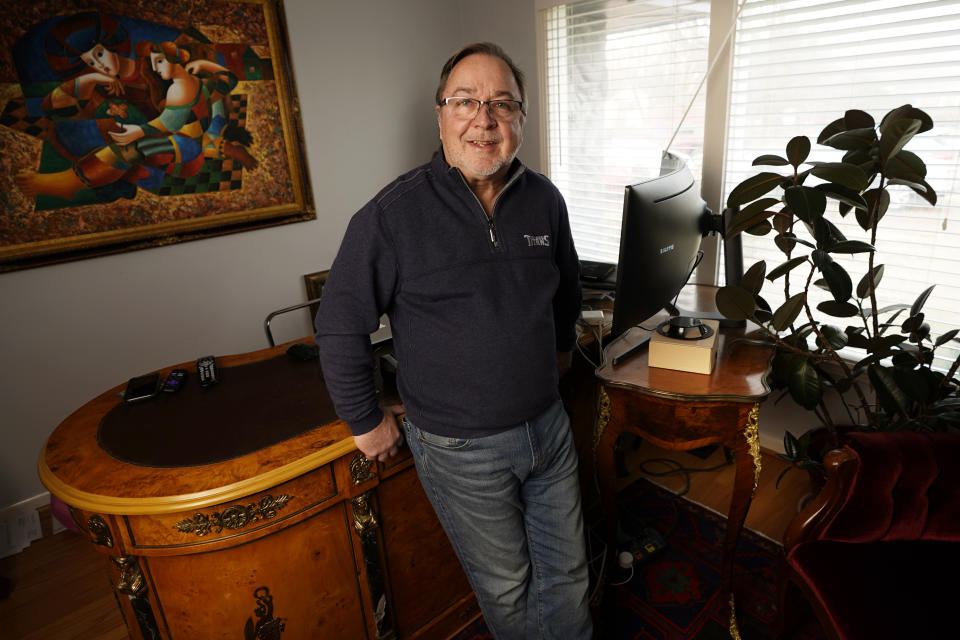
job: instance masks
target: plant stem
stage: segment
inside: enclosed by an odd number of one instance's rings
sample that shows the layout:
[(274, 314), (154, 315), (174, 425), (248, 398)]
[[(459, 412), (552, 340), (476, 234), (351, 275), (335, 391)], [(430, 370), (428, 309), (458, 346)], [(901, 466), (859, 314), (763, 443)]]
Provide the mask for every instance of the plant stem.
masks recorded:
[[(878, 304), (876, 294), (876, 284), (874, 280), (875, 251), (870, 251), (868, 258), (868, 269), (867, 273), (870, 280), (870, 297), (872, 312), (874, 331), (874, 336), (879, 336)], [(868, 219), (870, 224), (871, 236), (870, 244), (876, 248), (876, 242), (879, 219), (879, 208), (883, 193), (885, 189), (884, 183), (886, 178), (881, 170), (880, 177), (880, 181), (877, 194), (872, 207), (868, 214)]]
[[(821, 332), (819, 325), (814, 318), (808, 301), (805, 297), (804, 302), (804, 309), (806, 313), (811, 327), (818, 338), (818, 342), (821, 346), (822, 352), (826, 357), (822, 358), (824, 360), (829, 360), (838, 364), (843, 372), (845, 377), (853, 381), (854, 377), (853, 372), (847, 363), (830, 345)], [(872, 421), (874, 415), (868, 405), (866, 397), (859, 385), (854, 382), (851, 386), (865, 408), (867, 421)], [(805, 291), (809, 291), (815, 269), (816, 268), (812, 267), (805, 286)], [(840, 393), (841, 400), (845, 405), (847, 404)], [(847, 410), (849, 414), (849, 406)]]

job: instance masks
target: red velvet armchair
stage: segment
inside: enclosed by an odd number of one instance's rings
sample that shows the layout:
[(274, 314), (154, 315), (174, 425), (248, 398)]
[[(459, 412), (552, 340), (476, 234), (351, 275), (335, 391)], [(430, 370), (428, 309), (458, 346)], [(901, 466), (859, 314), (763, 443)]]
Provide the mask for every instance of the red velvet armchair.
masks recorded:
[(960, 638), (960, 593), (960, 434), (900, 432), (847, 434), (843, 447), (825, 456), (826, 484), (820, 494), (793, 520), (785, 535), (779, 586), (780, 605), (776, 635), (785, 638), (794, 627), (799, 595), (806, 598), (830, 640), (934, 640)]

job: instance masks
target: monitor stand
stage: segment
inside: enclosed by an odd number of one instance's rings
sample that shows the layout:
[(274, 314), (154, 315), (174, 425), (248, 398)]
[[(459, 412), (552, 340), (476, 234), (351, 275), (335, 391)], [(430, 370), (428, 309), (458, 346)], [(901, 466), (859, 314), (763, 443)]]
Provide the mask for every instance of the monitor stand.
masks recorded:
[[(691, 325), (699, 324), (698, 320), (716, 320), (721, 328), (742, 328), (746, 326), (746, 320), (730, 320), (718, 312), (684, 310), (676, 307), (672, 303), (668, 303), (664, 309), (672, 319), (677, 318), (692, 319)], [(624, 351), (611, 357), (612, 366), (616, 366), (642, 350), (647, 345), (654, 331), (645, 330), (641, 336), (630, 336), (630, 343)], [(629, 330), (614, 340), (613, 344), (625, 340), (629, 334)]]
[(678, 317), (691, 318), (701, 320), (714, 320), (718, 321), (721, 328), (742, 328), (746, 326), (746, 320), (732, 320), (727, 318), (717, 311), (693, 311), (680, 309), (668, 303), (664, 308), (671, 317)]

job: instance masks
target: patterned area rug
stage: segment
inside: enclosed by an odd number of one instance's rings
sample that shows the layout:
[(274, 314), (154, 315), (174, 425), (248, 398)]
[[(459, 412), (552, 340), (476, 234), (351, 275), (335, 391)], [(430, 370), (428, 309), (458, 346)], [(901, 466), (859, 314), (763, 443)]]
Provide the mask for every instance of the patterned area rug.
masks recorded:
[[(730, 638), (729, 627), (719, 595), (721, 550), (725, 527), (724, 518), (696, 504), (680, 498), (645, 480), (640, 480), (620, 492), (623, 527), (635, 534), (649, 526), (664, 535), (667, 547), (636, 566), (633, 574), (616, 567), (608, 575), (609, 582), (623, 585), (606, 585), (607, 611), (598, 622), (597, 639), (613, 640), (725, 640)], [(735, 572), (736, 612), (741, 640), (767, 640), (776, 614), (776, 574), (779, 545), (745, 528), (737, 550)], [(481, 619), (454, 636), (454, 640), (488, 640), (492, 637)], [(822, 640), (824, 635), (812, 615), (792, 636), (796, 640)]]

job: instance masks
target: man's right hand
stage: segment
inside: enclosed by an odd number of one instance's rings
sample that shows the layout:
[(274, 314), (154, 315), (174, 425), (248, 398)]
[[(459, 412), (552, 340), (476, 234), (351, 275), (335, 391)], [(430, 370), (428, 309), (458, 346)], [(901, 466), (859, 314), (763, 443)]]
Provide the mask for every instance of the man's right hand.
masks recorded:
[(405, 411), (402, 405), (383, 407), (383, 419), (373, 430), (361, 435), (354, 436), (354, 441), (357, 447), (368, 460), (384, 461), (396, 455), (403, 442), (403, 436), (395, 417)]

